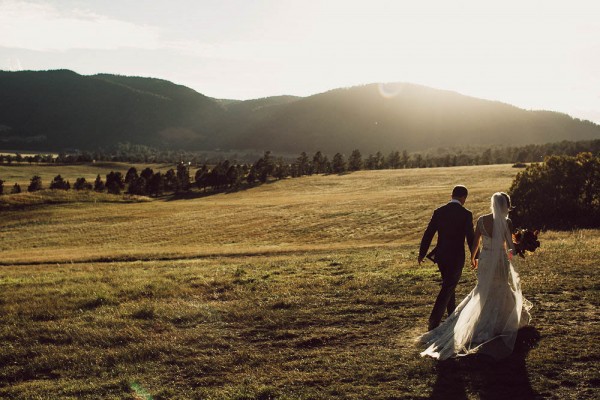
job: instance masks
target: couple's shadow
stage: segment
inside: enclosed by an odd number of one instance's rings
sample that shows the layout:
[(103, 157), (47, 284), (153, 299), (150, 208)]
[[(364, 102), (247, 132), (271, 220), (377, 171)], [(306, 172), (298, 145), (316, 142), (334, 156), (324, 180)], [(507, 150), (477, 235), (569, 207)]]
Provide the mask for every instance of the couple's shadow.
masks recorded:
[(507, 399), (515, 400), (526, 399), (536, 399), (541, 396), (531, 388), (525, 360), (529, 350), (536, 346), (540, 339), (540, 333), (533, 327), (525, 327), (519, 330), (513, 353), (507, 358), (499, 361), (495, 361), (485, 356), (470, 356), (438, 362), (436, 366), (437, 378), (430, 399), (468, 399), (467, 392), (467, 386), (473, 392), (478, 394), (480, 399), (484, 400)]

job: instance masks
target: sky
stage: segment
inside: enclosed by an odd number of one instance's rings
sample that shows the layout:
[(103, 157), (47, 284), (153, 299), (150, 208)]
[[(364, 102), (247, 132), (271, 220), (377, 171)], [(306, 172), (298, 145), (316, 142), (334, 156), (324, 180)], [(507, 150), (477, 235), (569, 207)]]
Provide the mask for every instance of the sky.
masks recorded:
[(162, 78), (189, 87), (210, 97), (242, 100), (278, 95), (307, 96), (337, 88), (380, 82), (409, 82), (511, 104), (526, 109), (552, 110), (600, 123), (600, 0), (508, 0), (498, 1), (476, 0), (320, 0), (0, 0), (0, 71), (68, 69), (84, 75), (103, 73)]

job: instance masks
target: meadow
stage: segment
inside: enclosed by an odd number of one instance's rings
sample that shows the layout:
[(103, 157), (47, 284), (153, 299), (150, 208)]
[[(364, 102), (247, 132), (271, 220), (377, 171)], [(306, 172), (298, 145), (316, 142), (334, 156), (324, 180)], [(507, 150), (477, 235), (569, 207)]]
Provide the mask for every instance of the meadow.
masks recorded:
[[(332, 399), (476, 399), (597, 398), (600, 379), (597, 345), (600, 280), (594, 270), (600, 257), (600, 230), (541, 233), (542, 248), (518, 262), (524, 294), (534, 305), (532, 326), (522, 332), (514, 355), (498, 363), (476, 356), (442, 362), (421, 358), (413, 339), (423, 332), (441, 280), (434, 263), (416, 264), (419, 240), (434, 208), (448, 201), (452, 185), (464, 182), (471, 191), (466, 205), (477, 216), (487, 212), (492, 192), (508, 189), (518, 170), (504, 165), (489, 166), (355, 172), (351, 174), (286, 179), (237, 192), (179, 199), (45, 193), (1, 196), (1, 202), (26, 205), (20, 208), (0, 207), (0, 397), (23, 399), (85, 398), (94, 399)], [(35, 172), (47, 183), (58, 174), (73, 182), (79, 176), (105, 175), (109, 169), (127, 171), (127, 164), (110, 164), (102, 169), (95, 165), (45, 170), (38, 166), (1, 166), (0, 179), (26, 183)], [(456, 296), (464, 296), (475, 285), (475, 273), (466, 266)]]

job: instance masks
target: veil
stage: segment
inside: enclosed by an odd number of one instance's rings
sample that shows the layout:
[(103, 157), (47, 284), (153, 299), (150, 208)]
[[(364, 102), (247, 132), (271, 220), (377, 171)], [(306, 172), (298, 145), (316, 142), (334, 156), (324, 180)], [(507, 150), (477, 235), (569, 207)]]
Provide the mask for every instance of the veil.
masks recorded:
[(507, 223), (509, 208), (508, 202), (502, 193), (497, 192), (492, 197), (492, 206), (491, 206), (493, 218), (492, 247), (491, 245), (492, 257), (494, 260), (505, 255), (507, 250), (514, 251), (512, 243), (512, 236)]

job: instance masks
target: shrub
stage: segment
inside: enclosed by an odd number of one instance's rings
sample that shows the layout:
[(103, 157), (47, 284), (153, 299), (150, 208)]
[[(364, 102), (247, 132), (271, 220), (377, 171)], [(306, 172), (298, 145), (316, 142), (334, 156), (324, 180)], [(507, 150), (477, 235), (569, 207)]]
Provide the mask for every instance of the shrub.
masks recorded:
[(42, 189), (42, 184), (41, 177), (36, 175), (31, 178), (30, 184), (28, 187), (28, 192), (33, 192), (38, 191)]
[(70, 188), (70, 183), (62, 178), (61, 175), (57, 175), (50, 184), (50, 189), (65, 190), (69, 190)]
[(96, 179), (94, 183), (94, 190), (97, 192), (103, 192), (105, 189), (105, 184), (102, 180), (100, 176), (101, 175), (97, 175)]
[(80, 190), (91, 190), (93, 187), (91, 183), (87, 182), (85, 178), (81, 177), (79, 178), (77, 178), (74, 185), (73, 186), (74, 189), (79, 191)]
[(511, 215), (516, 226), (524, 226), (532, 228), (553, 229), (597, 228), (600, 224), (600, 157), (594, 156), (590, 153), (581, 153), (576, 156), (555, 156), (549, 157), (541, 164), (532, 164), (518, 174), (512, 184), (509, 192), (516, 207)]

